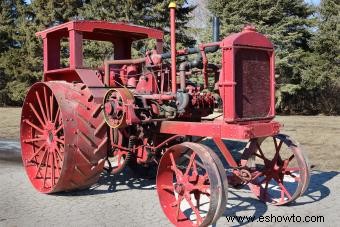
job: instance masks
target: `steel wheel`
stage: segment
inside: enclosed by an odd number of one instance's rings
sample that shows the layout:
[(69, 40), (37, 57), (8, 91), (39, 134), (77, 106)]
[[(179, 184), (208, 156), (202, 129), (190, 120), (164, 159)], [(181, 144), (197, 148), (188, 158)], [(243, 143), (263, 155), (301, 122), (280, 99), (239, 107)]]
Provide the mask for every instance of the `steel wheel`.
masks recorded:
[(37, 190), (44, 193), (50, 193), (60, 191), (79, 189), (88, 187), (97, 181), (102, 170), (107, 149), (106, 125), (100, 114), (101, 110), (100, 105), (95, 103), (90, 91), (84, 84), (72, 84), (64, 82), (45, 82), (34, 84), (27, 95), (22, 109), (21, 126), (21, 143), (23, 163), (30, 181)]
[(26, 101), (29, 108), (24, 108), (23, 110), (22, 131), (25, 132), (22, 135), (22, 157), (26, 164), (27, 172), (31, 181), (35, 188), (39, 188), (43, 192), (47, 192), (56, 185), (60, 177), (64, 159), (65, 142), (63, 116), (55, 96), (47, 86), (42, 86), (31, 91)]
[(171, 222), (177, 226), (207, 226), (216, 222), (217, 220), (224, 211), (226, 207), (226, 197), (227, 187), (224, 183), (226, 179), (226, 175), (221, 163), (217, 157), (212, 155), (213, 151), (204, 145), (187, 142), (181, 144), (175, 145), (168, 149), (161, 159), (157, 175), (157, 190), (163, 211)]
[(252, 178), (248, 184), (252, 192), (262, 201), (271, 203), (275, 205), (281, 205), (289, 203), (293, 201), (303, 194), (308, 187), (310, 175), (310, 169), (306, 158), (298, 144), (285, 135), (280, 134), (273, 137), (269, 137), (265, 139), (253, 139), (247, 146), (244, 152), (241, 163), (249, 168)]
[(124, 129), (116, 129), (118, 128), (112, 129), (111, 127), (110, 135), (110, 139), (112, 147), (112, 150), (110, 151), (109, 152), (104, 168), (107, 172), (114, 174), (120, 173), (125, 167), (130, 160), (131, 156), (131, 152), (127, 150), (124, 149), (124, 147), (127, 147), (128, 139), (127, 140), (128, 135), (126, 134)]

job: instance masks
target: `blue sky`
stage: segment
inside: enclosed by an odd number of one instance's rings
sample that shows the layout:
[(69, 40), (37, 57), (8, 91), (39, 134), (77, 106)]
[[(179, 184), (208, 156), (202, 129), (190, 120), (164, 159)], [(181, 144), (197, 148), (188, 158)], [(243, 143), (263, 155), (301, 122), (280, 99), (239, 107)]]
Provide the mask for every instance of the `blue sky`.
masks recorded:
[[(310, 3), (314, 5), (318, 5), (320, 2), (320, 0), (306, 0), (304, 1)], [(30, 0), (26, 0), (27, 3), (30, 3), (32, 1)], [(193, 2), (196, 0), (189, 0), (189, 2)]]
[[(306, 2), (310, 3), (314, 5), (319, 5), (320, 4), (320, 0), (303, 0)], [(193, 2), (191, 3), (193, 3), (196, 1), (194, 0), (188, 0), (189, 3)]]
[(305, 0), (305, 1), (314, 5), (319, 5), (320, 4), (320, 0)]

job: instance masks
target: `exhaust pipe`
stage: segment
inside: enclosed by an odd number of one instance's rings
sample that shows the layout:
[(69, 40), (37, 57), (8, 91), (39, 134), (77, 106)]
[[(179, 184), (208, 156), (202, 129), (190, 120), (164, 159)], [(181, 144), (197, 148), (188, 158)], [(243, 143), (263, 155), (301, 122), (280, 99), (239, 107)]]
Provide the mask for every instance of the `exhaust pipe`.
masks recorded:
[(176, 30), (175, 17), (176, 3), (174, 2), (170, 2), (169, 6), (170, 10), (170, 26), (171, 44), (171, 73), (172, 89), (172, 93), (176, 93), (177, 88), (176, 90), (177, 85), (176, 80)]
[[(214, 16), (213, 19), (213, 25), (212, 42), (217, 42), (219, 41), (220, 31), (220, 21), (218, 17)], [(177, 56), (189, 55), (191, 54), (200, 53), (200, 49), (199, 47), (195, 47), (193, 48), (189, 48), (184, 52), (186, 53), (178, 54)], [(212, 46), (208, 47), (205, 48), (205, 53), (211, 53), (216, 52), (219, 48), (219, 46), (217, 44), (216, 46)], [(167, 52), (160, 55), (162, 59), (167, 59), (171, 58), (171, 52)]]

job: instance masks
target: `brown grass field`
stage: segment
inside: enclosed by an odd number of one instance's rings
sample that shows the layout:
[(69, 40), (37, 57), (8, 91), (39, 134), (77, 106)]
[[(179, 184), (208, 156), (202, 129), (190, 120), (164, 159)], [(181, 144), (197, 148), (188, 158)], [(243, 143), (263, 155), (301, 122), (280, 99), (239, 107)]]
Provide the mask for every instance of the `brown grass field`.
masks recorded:
[[(283, 131), (281, 132), (289, 135), (300, 143), (306, 151), (308, 158), (313, 169), (324, 170), (340, 170), (340, 116), (279, 116), (275, 119), (285, 125)], [(11, 140), (19, 140), (19, 135), (21, 108), (0, 108), (0, 140), (10, 139)]]

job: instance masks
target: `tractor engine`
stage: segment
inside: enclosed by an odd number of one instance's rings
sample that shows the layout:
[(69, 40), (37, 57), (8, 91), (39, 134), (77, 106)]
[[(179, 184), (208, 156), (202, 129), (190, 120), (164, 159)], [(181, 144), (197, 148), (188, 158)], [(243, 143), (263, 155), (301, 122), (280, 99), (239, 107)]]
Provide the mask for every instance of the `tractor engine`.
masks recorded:
[[(180, 83), (180, 89), (175, 93), (171, 93), (169, 85), (170, 77), (168, 65), (160, 63), (153, 62), (150, 57), (148, 62), (125, 64), (121, 66), (115, 64), (110, 66), (110, 85), (118, 87), (108, 90), (104, 98), (104, 113), (105, 119), (109, 126), (113, 128), (120, 128), (134, 124), (140, 124), (174, 119), (181, 120), (199, 121), (201, 118), (213, 113), (215, 107), (215, 100), (218, 95), (217, 93), (213, 93), (207, 89), (203, 89), (190, 81), (186, 81), (184, 71), (179, 73)], [(149, 55), (157, 55), (155, 52)]]

